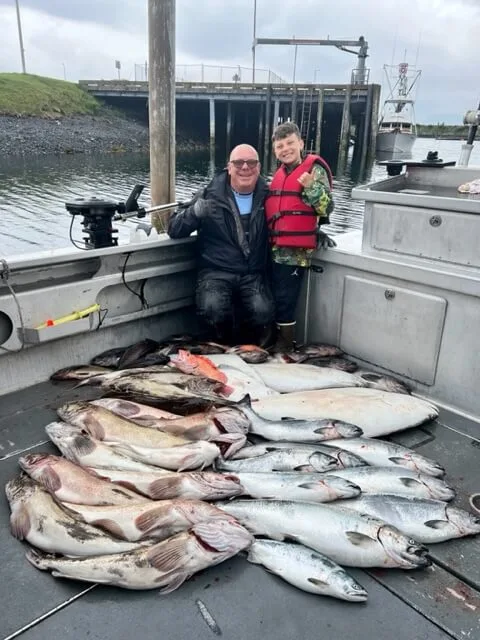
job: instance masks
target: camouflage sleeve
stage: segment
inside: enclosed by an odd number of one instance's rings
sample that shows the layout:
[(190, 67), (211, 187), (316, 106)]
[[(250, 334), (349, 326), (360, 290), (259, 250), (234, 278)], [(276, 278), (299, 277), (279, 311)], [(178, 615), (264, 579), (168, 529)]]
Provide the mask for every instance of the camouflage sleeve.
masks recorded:
[(302, 198), (305, 203), (313, 207), (320, 219), (318, 224), (323, 224), (328, 223), (329, 215), (333, 209), (333, 198), (331, 193), (327, 174), (324, 168), (315, 163), (312, 170), (314, 180), (311, 186), (303, 189)]

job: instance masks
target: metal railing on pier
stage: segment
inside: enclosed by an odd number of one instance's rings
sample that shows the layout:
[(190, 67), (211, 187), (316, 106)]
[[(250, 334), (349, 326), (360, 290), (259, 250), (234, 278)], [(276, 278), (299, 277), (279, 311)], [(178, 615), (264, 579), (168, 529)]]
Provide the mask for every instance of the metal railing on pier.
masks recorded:
[[(253, 76), (253, 68), (238, 66), (219, 66), (202, 64), (176, 65), (176, 82), (183, 82), (232, 82), (239, 83), (252, 82)], [(288, 82), (270, 69), (261, 69), (255, 68), (255, 84), (285, 84)], [(134, 65), (134, 81), (148, 81), (148, 63)]]

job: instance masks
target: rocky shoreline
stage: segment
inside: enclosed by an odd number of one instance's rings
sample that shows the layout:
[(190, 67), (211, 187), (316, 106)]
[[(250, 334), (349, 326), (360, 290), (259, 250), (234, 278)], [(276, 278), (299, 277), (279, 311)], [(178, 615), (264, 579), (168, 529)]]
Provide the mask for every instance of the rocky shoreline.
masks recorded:
[[(95, 115), (66, 116), (59, 118), (0, 116), (0, 147), (3, 156), (24, 156), (54, 154), (80, 154), (137, 152), (146, 151), (149, 147), (149, 132), (146, 124), (130, 118), (120, 116), (114, 113), (103, 113)], [(183, 139), (177, 135), (177, 150), (199, 150), (205, 147), (197, 141)]]

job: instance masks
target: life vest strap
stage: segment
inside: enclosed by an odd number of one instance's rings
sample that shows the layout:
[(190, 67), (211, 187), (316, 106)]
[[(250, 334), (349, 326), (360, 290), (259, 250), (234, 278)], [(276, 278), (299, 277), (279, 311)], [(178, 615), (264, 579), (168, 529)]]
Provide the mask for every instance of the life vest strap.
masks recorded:
[(299, 191), (287, 190), (271, 190), (267, 193), (266, 197), (281, 196), (298, 196), (300, 192)]

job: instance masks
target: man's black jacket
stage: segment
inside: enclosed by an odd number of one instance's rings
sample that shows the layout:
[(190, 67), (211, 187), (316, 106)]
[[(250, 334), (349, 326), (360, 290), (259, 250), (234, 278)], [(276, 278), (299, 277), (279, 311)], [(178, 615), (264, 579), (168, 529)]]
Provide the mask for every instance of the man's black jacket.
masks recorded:
[[(241, 275), (265, 271), (269, 254), (268, 237), (264, 208), (264, 201), (268, 188), (264, 179), (260, 176), (254, 192), (248, 242), (243, 231), (239, 212), (229, 182), (227, 171), (225, 170), (213, 178), (207, 187), (201, 191), (184, 207), (179, 209), (170, 219), (168, 233), (171, 238), (176, 239), (188, 237), (194, 231), (198, 231), (197, 252), (199, 269), (212, 268)], [(200, 197), (214, 201), (215, 211), (200, 220), (193, 211), (194, 202)]]

